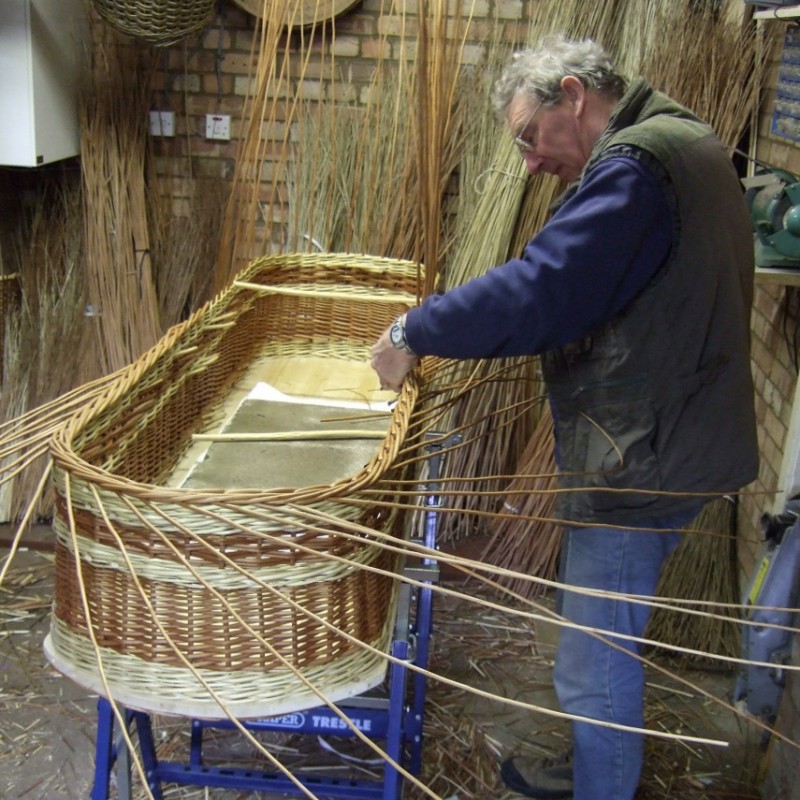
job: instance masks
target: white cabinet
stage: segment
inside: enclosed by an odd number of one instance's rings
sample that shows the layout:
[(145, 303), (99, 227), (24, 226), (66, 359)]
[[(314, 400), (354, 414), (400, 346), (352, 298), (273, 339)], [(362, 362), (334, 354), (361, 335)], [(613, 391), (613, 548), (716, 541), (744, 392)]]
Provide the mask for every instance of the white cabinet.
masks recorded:
[(753, 16), (757, 20), (784, 19), (790, 19), (800, 17), (800, 5), (791, 5), (789, 6), (782, 6), (771, 8), (767, 8), (755, 11)]
[(0, 166), (37, 166), (77, 155), (80, 151), (78, 112), (78, 95), (81, 65), (88, 47), (88, 27), (85, 0), (0, 0)]

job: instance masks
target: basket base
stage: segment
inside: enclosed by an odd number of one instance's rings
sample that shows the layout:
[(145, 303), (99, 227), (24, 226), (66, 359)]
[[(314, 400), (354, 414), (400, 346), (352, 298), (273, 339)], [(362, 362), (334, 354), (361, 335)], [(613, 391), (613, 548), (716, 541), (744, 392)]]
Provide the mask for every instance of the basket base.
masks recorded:
[[(197, 697), (179, 696), (172, 690), (163, 688), (166, 668), (162, 666), (153, 676), (150, 691), (126, 685), (114, 677), (125, 666), (113, 664), (115, 660), (128, 660), (111, 651), (104, 652), (103, 661), (108, 689), (97, 670), (79, 665), (74, 657), (65, 657), (57, 650), (52, 629), (44, 641), (43, 647), (45, 655), (53, 667), (74, 682), (86, 689), (135, 711), (159, 715), (187, 717), (204, 720), (216, 720), (227, 717), (243, 720), (275, 717), (349, 699), (365, 693), (381, 684), (386, 677), (387, 663), (384, 658), (376, 658), (375, 663), (368, 666), (361, 664), (354, 668), (346, 681), (339, 680), (335, 686), (324, 687), (324, 682), (309, 677), (309, 682), (318, 689), (319, 694), (306, 687), (289, 695), (269, 683), (269, 673), (263, 673), (263, 691), (259, 691), (258, 682), (260, 676), (250, 674), (252, 686), (245, 697), (239, 691), (236, 698), (225, 696), (224, 689), (216, 689), (219, 702), (197, 681)], [(202, 677), (213, 684), (213, 679), (208, 670), (197, 670)], [(233, 676), (237, 685), (246, 682), (245, 677)], [(171, 668), (178, 673), (184, 673), (183, 680), (187, 671)]]

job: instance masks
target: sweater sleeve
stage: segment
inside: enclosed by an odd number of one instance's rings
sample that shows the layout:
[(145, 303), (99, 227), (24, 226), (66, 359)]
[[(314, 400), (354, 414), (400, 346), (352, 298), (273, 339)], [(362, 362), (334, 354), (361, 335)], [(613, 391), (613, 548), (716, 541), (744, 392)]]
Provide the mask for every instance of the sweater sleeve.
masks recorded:
[(650, 281), (667, 258), (672, 244), (672, 219), (663, 187), (652, 171), (634, 158), (620, 157), (605, 160), (592, 169), (573, 196), (563, 204), (533, 240), (525, 248), (523, 254), (444, 294), (432, 295), (407, 314), (406, 338), (416, 354), (458, 358), (484, 358), (535, 354), (586, 336), (621, 311)]

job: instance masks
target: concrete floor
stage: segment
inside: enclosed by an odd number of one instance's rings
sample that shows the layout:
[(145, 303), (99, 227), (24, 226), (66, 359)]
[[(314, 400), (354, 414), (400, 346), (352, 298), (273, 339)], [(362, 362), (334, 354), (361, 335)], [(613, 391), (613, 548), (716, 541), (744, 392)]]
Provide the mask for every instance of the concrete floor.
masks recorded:
[[(47, 631), (52, 588), (52, 559), (48, 529), (26, 538), (31, 548), (17, 554), (0, 593), (0, 800), (75, 800), (89, 797), (93, 776), (96, 698), (55, 672), (43, 657), (41, 643)], [(423, 762), (423, 780), (445, 799), (508, 800), (517, 796), (499, 787), (496, 764), (512, 751), (537, 755), (558, 752), (569, 743), (568, 724), (547, 714), (523, 710), (433, 681), (428, 683), (428, 722)], [(754, 728), (669, 676), (651, 672), (648, 686), (648, 722), (651, 727), (726, 740), (728, 748), (648, 739), (647, 765), (637, 800), (709, 800), (758, 798), (758, 774), (764, 760)], [(498, 610), (477, 610), (471, 602), (438, 597), (435, 610), (433, 670), (471, 687), (555, 709), (551, 680), (554, 632)], [(271, 797), (275, 795), (189, 788), (167, 787), (164, 797), (193, 800)], [(719, 698), (728, 698), (734, 682), (730, 673), (696, 671), (681, 674)], [(163, 747), (174, 749), (185, 737), (187, 728), (166, 720), (158, 735)], [(423, 796), (416, 788), (403, 796), (415, 799)], [(218, 742), (219, 749), (230, 745), (230, 738)], [(147, 796), (139, 789), (134, 792), (136, 800)], [(0, 559), (9, 551), (0, 549)]]

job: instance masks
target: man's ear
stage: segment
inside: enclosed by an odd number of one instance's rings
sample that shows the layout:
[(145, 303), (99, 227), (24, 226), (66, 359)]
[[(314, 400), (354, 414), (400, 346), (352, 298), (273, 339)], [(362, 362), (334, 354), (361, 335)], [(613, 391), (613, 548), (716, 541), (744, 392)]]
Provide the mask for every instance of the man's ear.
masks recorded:
[(567, 102), (571, 103), (575, 108), (576, 114), (581, 115), (585, 103), (586, 89), (580, 80), (573, 76), (569, 75), (563, 77), (560, 83), (562, 93)]

